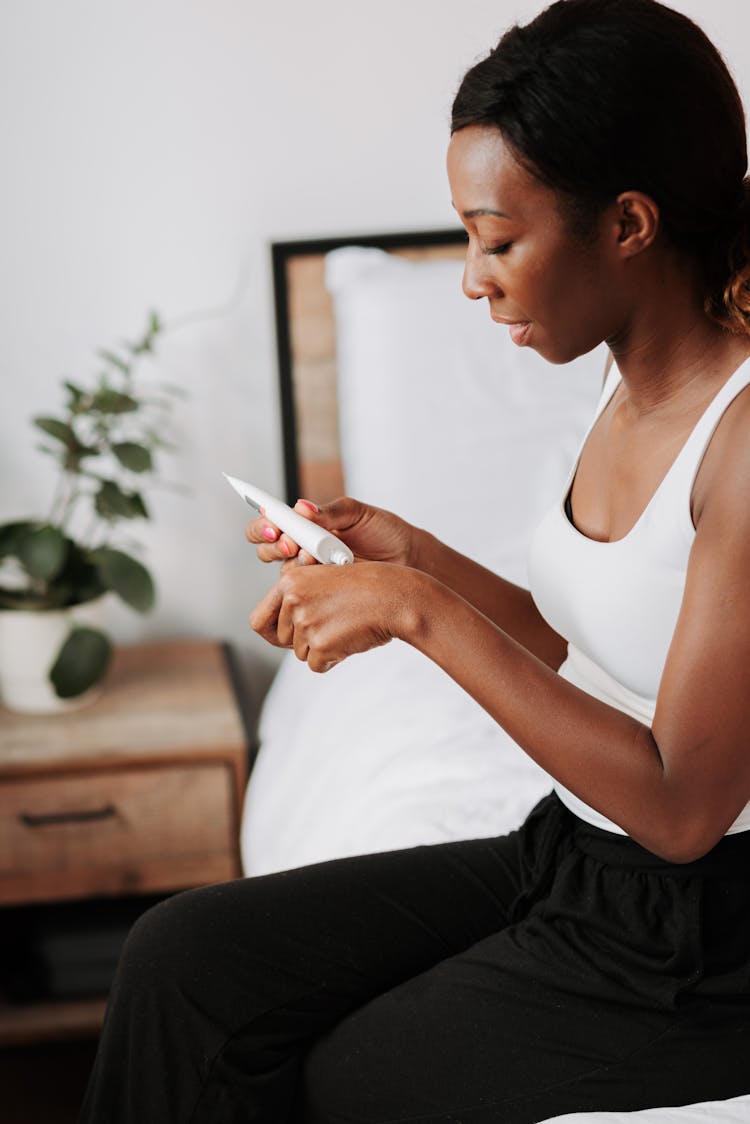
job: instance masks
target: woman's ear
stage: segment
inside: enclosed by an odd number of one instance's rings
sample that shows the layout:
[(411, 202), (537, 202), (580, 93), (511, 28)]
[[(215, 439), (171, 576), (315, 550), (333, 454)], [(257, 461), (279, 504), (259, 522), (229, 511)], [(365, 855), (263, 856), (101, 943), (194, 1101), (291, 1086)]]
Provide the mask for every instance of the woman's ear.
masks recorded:
[(616, 234), (618, 251), (623, 256), (632, 257), (644, 251), (654, 242), (660, 226), (660, 215), (658, 206), (651, 197), (640, 192), (630, 191), (620, 194), (616, 201)]

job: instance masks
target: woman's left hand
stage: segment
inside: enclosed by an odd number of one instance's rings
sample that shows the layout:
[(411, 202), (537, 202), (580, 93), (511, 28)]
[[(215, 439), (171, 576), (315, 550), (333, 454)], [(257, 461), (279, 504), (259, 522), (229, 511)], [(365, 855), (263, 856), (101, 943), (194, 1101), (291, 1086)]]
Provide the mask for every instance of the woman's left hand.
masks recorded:
[(420, 576), (406, 567), (382, 562), (358, 562), (352, 565), (286, 565), (278, 582), (259, 603), (250, 616), (251, 627), (274, 646), (289, 648), (315, 672), (327, 671), (348, 656), (386, 644), (394, 637), (403, 637), (414, 605), (414, 586)]

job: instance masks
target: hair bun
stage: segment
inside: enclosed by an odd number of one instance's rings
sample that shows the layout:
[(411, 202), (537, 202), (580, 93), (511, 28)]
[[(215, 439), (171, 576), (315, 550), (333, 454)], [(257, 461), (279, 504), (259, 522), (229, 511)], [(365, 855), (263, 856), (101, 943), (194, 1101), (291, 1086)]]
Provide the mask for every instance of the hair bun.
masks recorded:
[(724, 327), (737, 334), (750, 334), (750, 176), (745, 176), (739, 190), (735, 207), (728, 220), (728, 246), (722, 263), (716, 263), (722, 270), (725, 279), (720, 298), (712, 297), (707, 301), (706, 308), (709, 314)]

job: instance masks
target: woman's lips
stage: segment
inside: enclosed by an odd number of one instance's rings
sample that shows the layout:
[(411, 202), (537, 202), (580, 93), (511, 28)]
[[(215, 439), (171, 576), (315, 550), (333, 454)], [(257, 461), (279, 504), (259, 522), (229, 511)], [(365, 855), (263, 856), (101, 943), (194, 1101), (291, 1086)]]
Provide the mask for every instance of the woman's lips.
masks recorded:
[(531, 322), (523, 321), (513, 322), (499, 318), (493, 317), (494, 322), (508, 326), (511, 339), (518, 346), (523, 346), (527, 343), (531, 328)]
[(512, 341), (518, 346), (523, 346), (527, 341), (531, 327), (531, 322), (519, 322), (511, 325), (509, 330)]

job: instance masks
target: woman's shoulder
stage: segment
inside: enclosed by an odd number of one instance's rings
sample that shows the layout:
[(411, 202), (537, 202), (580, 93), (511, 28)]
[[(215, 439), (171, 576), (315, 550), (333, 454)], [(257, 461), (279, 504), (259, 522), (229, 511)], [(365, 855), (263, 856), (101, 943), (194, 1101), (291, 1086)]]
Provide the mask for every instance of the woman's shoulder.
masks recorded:
[(693, 518), (697, 529), (704, 513), (710, 508), (718, 508), (726, 515), (750, 522), (750, 416), (750, 357), (748, 357), (733, 377), (739, 384), (736, 394), (717, 418), (715, 427), (696, 475), (693, 491)]

